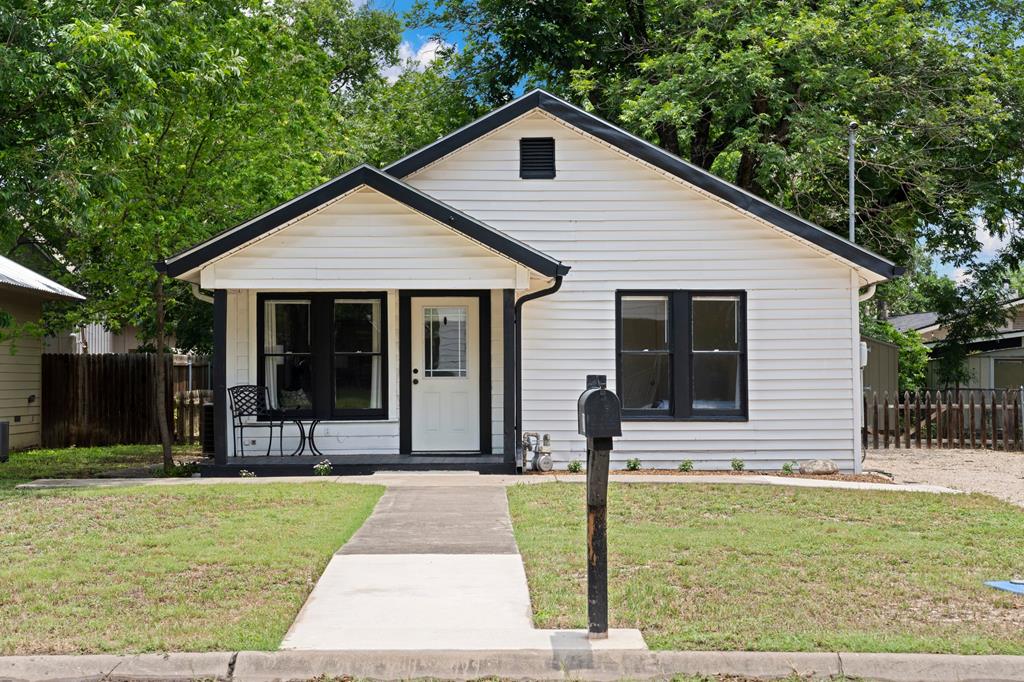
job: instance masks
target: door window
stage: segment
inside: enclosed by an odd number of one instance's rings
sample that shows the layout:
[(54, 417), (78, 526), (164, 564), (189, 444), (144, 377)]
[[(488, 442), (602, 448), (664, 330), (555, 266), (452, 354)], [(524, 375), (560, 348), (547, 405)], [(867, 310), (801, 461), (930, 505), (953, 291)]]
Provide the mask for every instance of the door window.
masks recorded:
[(466, 377), (467, 371), (466, 355), (467, 349), (466, 332), (467, 310), (466, 306), (446, 306), (442, 307), (425, 307), (423, 312), (424, 318), (424, 376), (432, 378), (439, 377)]

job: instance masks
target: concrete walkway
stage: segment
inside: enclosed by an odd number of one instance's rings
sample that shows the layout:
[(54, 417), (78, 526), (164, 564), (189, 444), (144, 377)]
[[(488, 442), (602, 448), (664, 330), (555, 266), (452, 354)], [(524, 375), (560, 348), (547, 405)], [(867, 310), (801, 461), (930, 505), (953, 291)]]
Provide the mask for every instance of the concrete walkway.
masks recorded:
[(445, 480), (466, 480), (466, 475), (431, 477), (438, 485), (392, 486), (385, 492), (370, 518), (333, 557), (281, 644), (283, 650), (540, 650), (643, 649), (647, 648), (638, 630), (613, 631), (607, 641), (591, 643), (583, 631), (534, 630), (525, 570), (513, 536), (504, 486), (440, 485)]
[[(585, 483), (585, 475), (562, 473), (551, 475), (483, 475), (473, 472), (378, 472), (368, 476), (301, 476), (246, 478), (204, 478), (42, 479), (18, 485), (17, 489), (113, 488), (143, 485), (220, 485), (227, 484), (258, 485), (274, 483), (328, 482), (377, 485), (392, 487), (501, 487), (559, 482), (564, 483)], [(939, 485), (921, 484), (892, 484), (762, 475), (739, 476), (729, 475), (695, 475), (611, 474), (609, 478), (611, 482), (697, 485), (702, 484), (759, 485), (896, 492), (918, 492), (942, 494), (955, 494), (961, 491)]]

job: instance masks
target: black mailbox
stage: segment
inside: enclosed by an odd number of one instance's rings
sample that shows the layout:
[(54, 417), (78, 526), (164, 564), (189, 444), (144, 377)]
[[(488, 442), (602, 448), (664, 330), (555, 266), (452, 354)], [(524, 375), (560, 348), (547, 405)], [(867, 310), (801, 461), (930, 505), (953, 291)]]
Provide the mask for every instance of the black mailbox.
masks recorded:
[(587, 377), (587, 388), (578, 399), (578, 432), (587, 438), (586, 496), (587, 500), (588, 602), (589, 638), (602, 639), (607, 637), (608, 627), (607, 600), (607, 496), (610, 453), (613, 448), (613, 438), (621, 435), (621, 404), (614, 392), (607, 390), (605, 376), (593, 375)]

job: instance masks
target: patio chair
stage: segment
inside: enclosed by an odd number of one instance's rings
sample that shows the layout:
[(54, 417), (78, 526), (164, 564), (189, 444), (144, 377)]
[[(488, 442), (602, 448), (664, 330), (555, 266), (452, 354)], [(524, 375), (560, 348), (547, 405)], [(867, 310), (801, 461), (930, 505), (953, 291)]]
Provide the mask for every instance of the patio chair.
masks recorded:
[[(305, 446), (305, 436), (303, 424), (298, 420), (284, 418), (282, 412), (270, 407), (269, 392), (268, 387), (256, 385), (237, 385), (227, 389), (232, 416), (233, 440), (236, 452), (245, 457), (245, 448), (244, 429), (269, 429), (266, 456), (270, 456), (273, 438), (273, 429), (278, 428), (279, 453), (283, 457), (283, 428), (286, 422), (293, 424), (298, 428), (300, 440), (298, 447), (289, 456), (294, 456), (303, 451)], [(240, 435), (241, 447), (237, 447)]]

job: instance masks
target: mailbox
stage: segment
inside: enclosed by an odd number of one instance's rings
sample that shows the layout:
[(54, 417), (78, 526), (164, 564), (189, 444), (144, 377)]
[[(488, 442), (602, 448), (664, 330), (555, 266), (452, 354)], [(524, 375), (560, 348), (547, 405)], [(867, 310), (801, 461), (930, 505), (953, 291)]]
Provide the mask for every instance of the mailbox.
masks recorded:
[(586, 498), (587, 503), (588, 605), (589, 637), (594, 640), (607, 638), (608, 627), (607, 598), (607, 494), (610, 453), (613, 448), (613, 438), (621, 435), (621, 404), (614, 392), (607, 390), (605, 377), (598, 375), (587, 376), (587, 387), (578, 400), (578, 432), (587, 438)]

